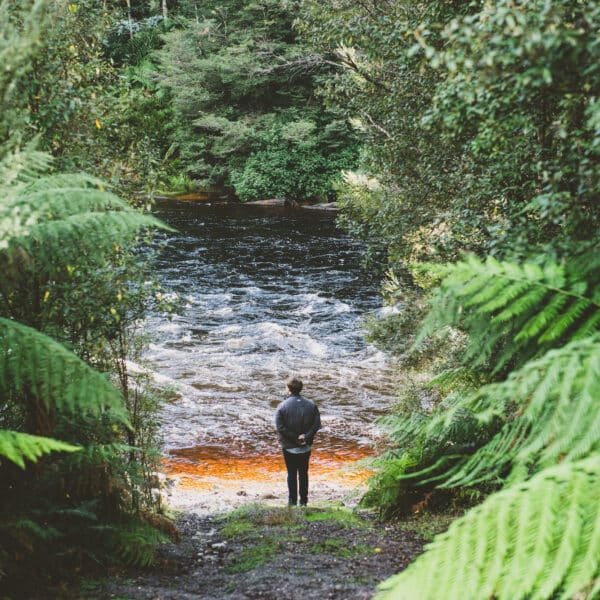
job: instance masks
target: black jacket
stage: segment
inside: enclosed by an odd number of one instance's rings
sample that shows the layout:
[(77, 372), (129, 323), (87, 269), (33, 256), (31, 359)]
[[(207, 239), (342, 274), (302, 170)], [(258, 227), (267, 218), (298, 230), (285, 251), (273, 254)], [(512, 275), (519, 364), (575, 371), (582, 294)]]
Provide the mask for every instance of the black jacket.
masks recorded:
[(315, 403), (301, 396), (290, 395), (277, 407), (275, 418), (275, 422), (281, 444), (284, 449), (299, 447), (301, 446), (298, 436), (304, 433), (306, 444), (311, 445), (316, 432), (321, 428), (320, 413)]

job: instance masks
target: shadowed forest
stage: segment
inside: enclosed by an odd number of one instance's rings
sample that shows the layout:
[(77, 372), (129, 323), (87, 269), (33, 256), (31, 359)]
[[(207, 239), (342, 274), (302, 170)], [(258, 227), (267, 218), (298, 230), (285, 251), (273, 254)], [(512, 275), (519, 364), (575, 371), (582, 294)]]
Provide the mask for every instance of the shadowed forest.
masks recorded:
[[(0, 598), (362, 598), (422, 600), (600, 599), (600, 3), (595, 0), (431, 0), (0, 0)], [(369, 475), (355, 503), (327, 501), (304, 510), (282, 507), (266, 493), (258, 505), (239, 493), (237, 511), (198, 514), (169, 507), (167, 479), (178, 465), (165, 455), (165, 410), (187, 396), (160, 381), (147, 366), (156, 324), (191, 320), (192, 295), (166, 286), (164, 273), (187, 224), (166, 207), (195, 202), (190, 211), (226, 206), (197, 218), (193, 227), (212, 227), (214, 236), (197, 237), (230, 270), (268, 257), (256, 230), (270, 222), (289, 229), (280, 259), (293, 248), (288, 284), (307, 263), (319, 286), (323, 270), (347, 282), (325, 298), (320, 287), (301, 301), (360, 319), (361, 333), (346, 338), (392, 365), (393, 377), (380, 380), (362, 372), (363, 358), (330, 360), (329, 349), (305, 337), (308, 365), (329, 362), (331, 372), (374, 401), (369, 451), (354, 438), (335, 437), (334, 421), (323, 435), (324, 447), (360, 462)], [(264, 199), (278, 207), (243, 222), (245, 250), (255, 241), (257, 254), (232, 255), (232, 216)], [(288, 343), (280, 326), (245, 337), (249, 357)], [(343, 253), (335, 270), (311, 256), (320, 225)], [(314, 314), (266, 300), (261, 309), (271, 316), (287, 311), (317, 336)], [(298, 217), (334, 206), (336, 231), (326, 217)], [(242, 377), (233, 368), (221, 381), (228, 394)], [(341, 267), (359, 251), (361, 277)], [(372, 309), (365, 281), (377, 287), (379, 310)], [(219, 462), (199, 440), (196, 455)], [(338, 379), (322, 388), (330, 397)], [(215, 332), (198, 326), (198, 338)], [(339, 321), (342, 332), (355, 321)]]

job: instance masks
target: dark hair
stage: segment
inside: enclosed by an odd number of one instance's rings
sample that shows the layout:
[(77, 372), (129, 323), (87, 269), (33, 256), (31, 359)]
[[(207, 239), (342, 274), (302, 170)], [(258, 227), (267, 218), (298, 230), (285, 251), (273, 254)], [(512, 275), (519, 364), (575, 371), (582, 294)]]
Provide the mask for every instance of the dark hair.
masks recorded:
[(299, 395), (302, 389), (303, 385), (302, 381), (296, 378), (292, 378), (287, 381), (287, 387), (291, 393), (295, 395)]

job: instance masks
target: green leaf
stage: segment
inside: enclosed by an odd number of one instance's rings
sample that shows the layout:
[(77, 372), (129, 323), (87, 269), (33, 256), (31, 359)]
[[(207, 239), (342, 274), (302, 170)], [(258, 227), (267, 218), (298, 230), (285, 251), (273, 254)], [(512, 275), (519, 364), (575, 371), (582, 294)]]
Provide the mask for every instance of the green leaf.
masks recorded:
[(446, 533), (437, 536), (424, 554), (403, 572), (390, 578), (380, 586), (376, 600), (448, 600), (481, 599), (516, 600), (558, 598), (567, 600), (590, 589), (600, 574), (600, 563), (597, 559), (600, 551), (600, 456), (596, 454), (584, 460), (544, 470), (529, 481), (492, 495), (480, 506), (473, 509), (452, 524)]
[(31, 435), (12, 431), (0, 430), (0, 457), (3, 457), (11, 461), (20, 467), (25, 469), (25, 460), (29, 460), (33, 462), (45, 454), (53, 452), (76, 452), (82, 449), (80, 448), (55, 439)]

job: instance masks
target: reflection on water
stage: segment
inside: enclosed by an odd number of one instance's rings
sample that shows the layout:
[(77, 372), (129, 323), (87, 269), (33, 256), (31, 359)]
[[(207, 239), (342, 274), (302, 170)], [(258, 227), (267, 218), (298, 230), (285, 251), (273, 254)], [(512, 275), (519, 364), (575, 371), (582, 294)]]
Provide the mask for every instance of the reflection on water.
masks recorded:
[(378, 284), (359, 269), (359, 247), (336, 228), (334, 214), (313, 211), (172, 203), (159, 205), (159, 216), (177, 228), (178, 233), (168, 235), (169, 246), (156, 264), (162, 282), (187, 300), (185, 313), (170, 320), (155, 314), (148, 323), (154, 337), (147, 356), (160, 379), (176, 386), (175, 399), (163, 408), (165, 446), (171, 457), (169, 464), (182, 466), (186, 451), (195, 461), (209, 452), (220, 460), (237, 460), (250, 456), (272, 456), (279, 451), (273, 424), (274, 409), (285, 395), (285, 380), (294, 373), (305, 381), (305, 395), (319, 403), (324, 429), (318, 436), (314, 455), (315, 467), (322, 460), (331, 464), (364, 455), (372, 440), (374, 417), (390, 405), (393, 389), (391, 370), (383, 355), (365, 342), (360, 329), (360, 316), (379, 307)]
[[(202, 446), (198, 447), (172, 450), (164, 461), (166, 475), (176, 474), (187, 478), (187, 487), (204, 487), (209, 490), (215, 483), (229, 482), (237, 485), (245, 481), (258, 479), (263, 482), (280, 481), (284, 462), (280, 451), (276, 452), (274, 447), (268, 452), (257, 453), (250, 448), (246, 453), (230, 453), (227, 447)], [(363, 465), (358, 463), (352, 468), (347, 468), (348, 464), (371, 457), (372, 453), (368, 448), (347, 446), (343, 452), (332, 453), (330, 448), (320, 449), (311, 457), (310, 468), (311, 475), (328, 476), (335, 476), (336, 480), (348, 484), (360, 484), (371, 472)]]

